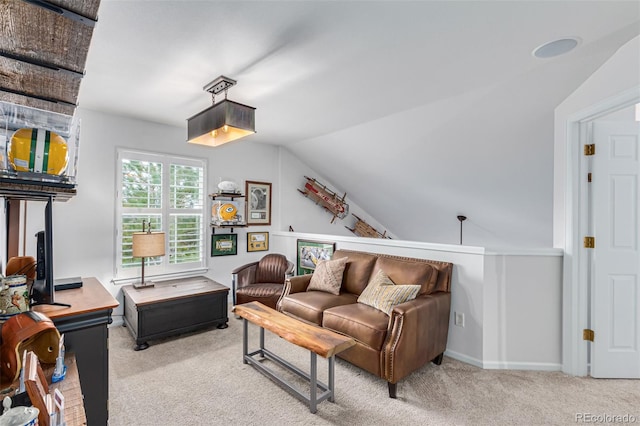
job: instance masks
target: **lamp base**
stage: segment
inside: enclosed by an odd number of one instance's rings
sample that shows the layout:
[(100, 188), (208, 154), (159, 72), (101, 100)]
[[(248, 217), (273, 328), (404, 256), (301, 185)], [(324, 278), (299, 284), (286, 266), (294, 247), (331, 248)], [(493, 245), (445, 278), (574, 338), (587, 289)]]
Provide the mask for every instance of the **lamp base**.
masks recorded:
[(154, 283), (151, 281), (148, 281), (144, 282), (138, 282), (133, 284), (133, 287), (137, 289), (145, 288), (149, 288), (154, 287)]

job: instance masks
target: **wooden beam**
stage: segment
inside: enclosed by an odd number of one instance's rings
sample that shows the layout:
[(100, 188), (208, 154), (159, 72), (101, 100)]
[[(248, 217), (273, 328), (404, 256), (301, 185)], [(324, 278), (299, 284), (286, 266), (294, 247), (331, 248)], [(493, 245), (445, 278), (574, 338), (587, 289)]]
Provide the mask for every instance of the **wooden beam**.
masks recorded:
[(6, 222), (7, 230), (7, 260), (13, 257), (19, 256), (20, 226), (20, 218), (21, 206), (20, 200), (10, 199), (6, 199), (6, 214), (7, 218)]

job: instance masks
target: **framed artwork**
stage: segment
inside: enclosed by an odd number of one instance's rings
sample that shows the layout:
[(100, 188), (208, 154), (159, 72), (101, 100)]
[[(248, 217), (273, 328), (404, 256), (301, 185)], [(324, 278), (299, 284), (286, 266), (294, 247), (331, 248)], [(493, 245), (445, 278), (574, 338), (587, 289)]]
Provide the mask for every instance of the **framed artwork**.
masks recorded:
[(297, 242), (297, 275), (311, 274), (315, 269), (317, 263), (321, 260), (327, 260), (331, 259), (335, 250), (336, 244), (332, 243), (315, 241), (302, 240), (298, 239)]
[(237, 234), (212, 234), (211, 239), (211, 256), (237, 255)]
[(246, 204), (247, 208), (246, 221), (247, 225), (271, 225), (271, 183), (264, 182), (246, 181), (245, 188), (245, 193), (247, 200)]
[(266, 251), (269, 249), (269, 232), (247, 232), (247, 252)]

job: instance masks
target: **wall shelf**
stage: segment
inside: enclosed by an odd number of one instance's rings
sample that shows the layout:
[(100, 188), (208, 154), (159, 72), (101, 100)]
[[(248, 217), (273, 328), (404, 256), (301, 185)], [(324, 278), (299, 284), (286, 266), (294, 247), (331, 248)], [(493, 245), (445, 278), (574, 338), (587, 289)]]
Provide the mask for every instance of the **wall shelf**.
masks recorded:
[[(210, 225), (212, 229), (212, 234), (215, 234), (215, 228), (224, 228), (229, 229), (232, 233), (234, 228), (248, 227), (243, 217), (245, 208), (245, 195), (241, 193), (221, 192), (219, 193), (213, 193), (209, 195), (210, 199), (212, 200)], [(218, 211), (223, 208), (227, 208), (232, 209), (227, 214), (234, 214), (234, 216), (228, 219), (224, 217), (227, 213), (222, 213)]]

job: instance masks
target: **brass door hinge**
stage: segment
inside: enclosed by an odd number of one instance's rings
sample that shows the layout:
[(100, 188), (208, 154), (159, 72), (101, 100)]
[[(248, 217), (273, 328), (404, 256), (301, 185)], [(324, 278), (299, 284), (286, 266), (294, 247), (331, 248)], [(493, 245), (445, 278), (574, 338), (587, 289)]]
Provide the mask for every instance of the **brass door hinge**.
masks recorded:
[(584, 238), (584, 248), (595, 248), (595, 237), (587, 236), (585, 237)]
[(584, 329), (583, 332), (583, 340), (594, 342), (594, 331), (590, 329)]
[(587, 144), (585, 145), (584, 146), (584, 155), (587, 156), (591, 156), (595, 154), (595, 144)]
[(587, 180), (590, 184), (592, 181), (592, 174), (590, 171), (587, 176)]

